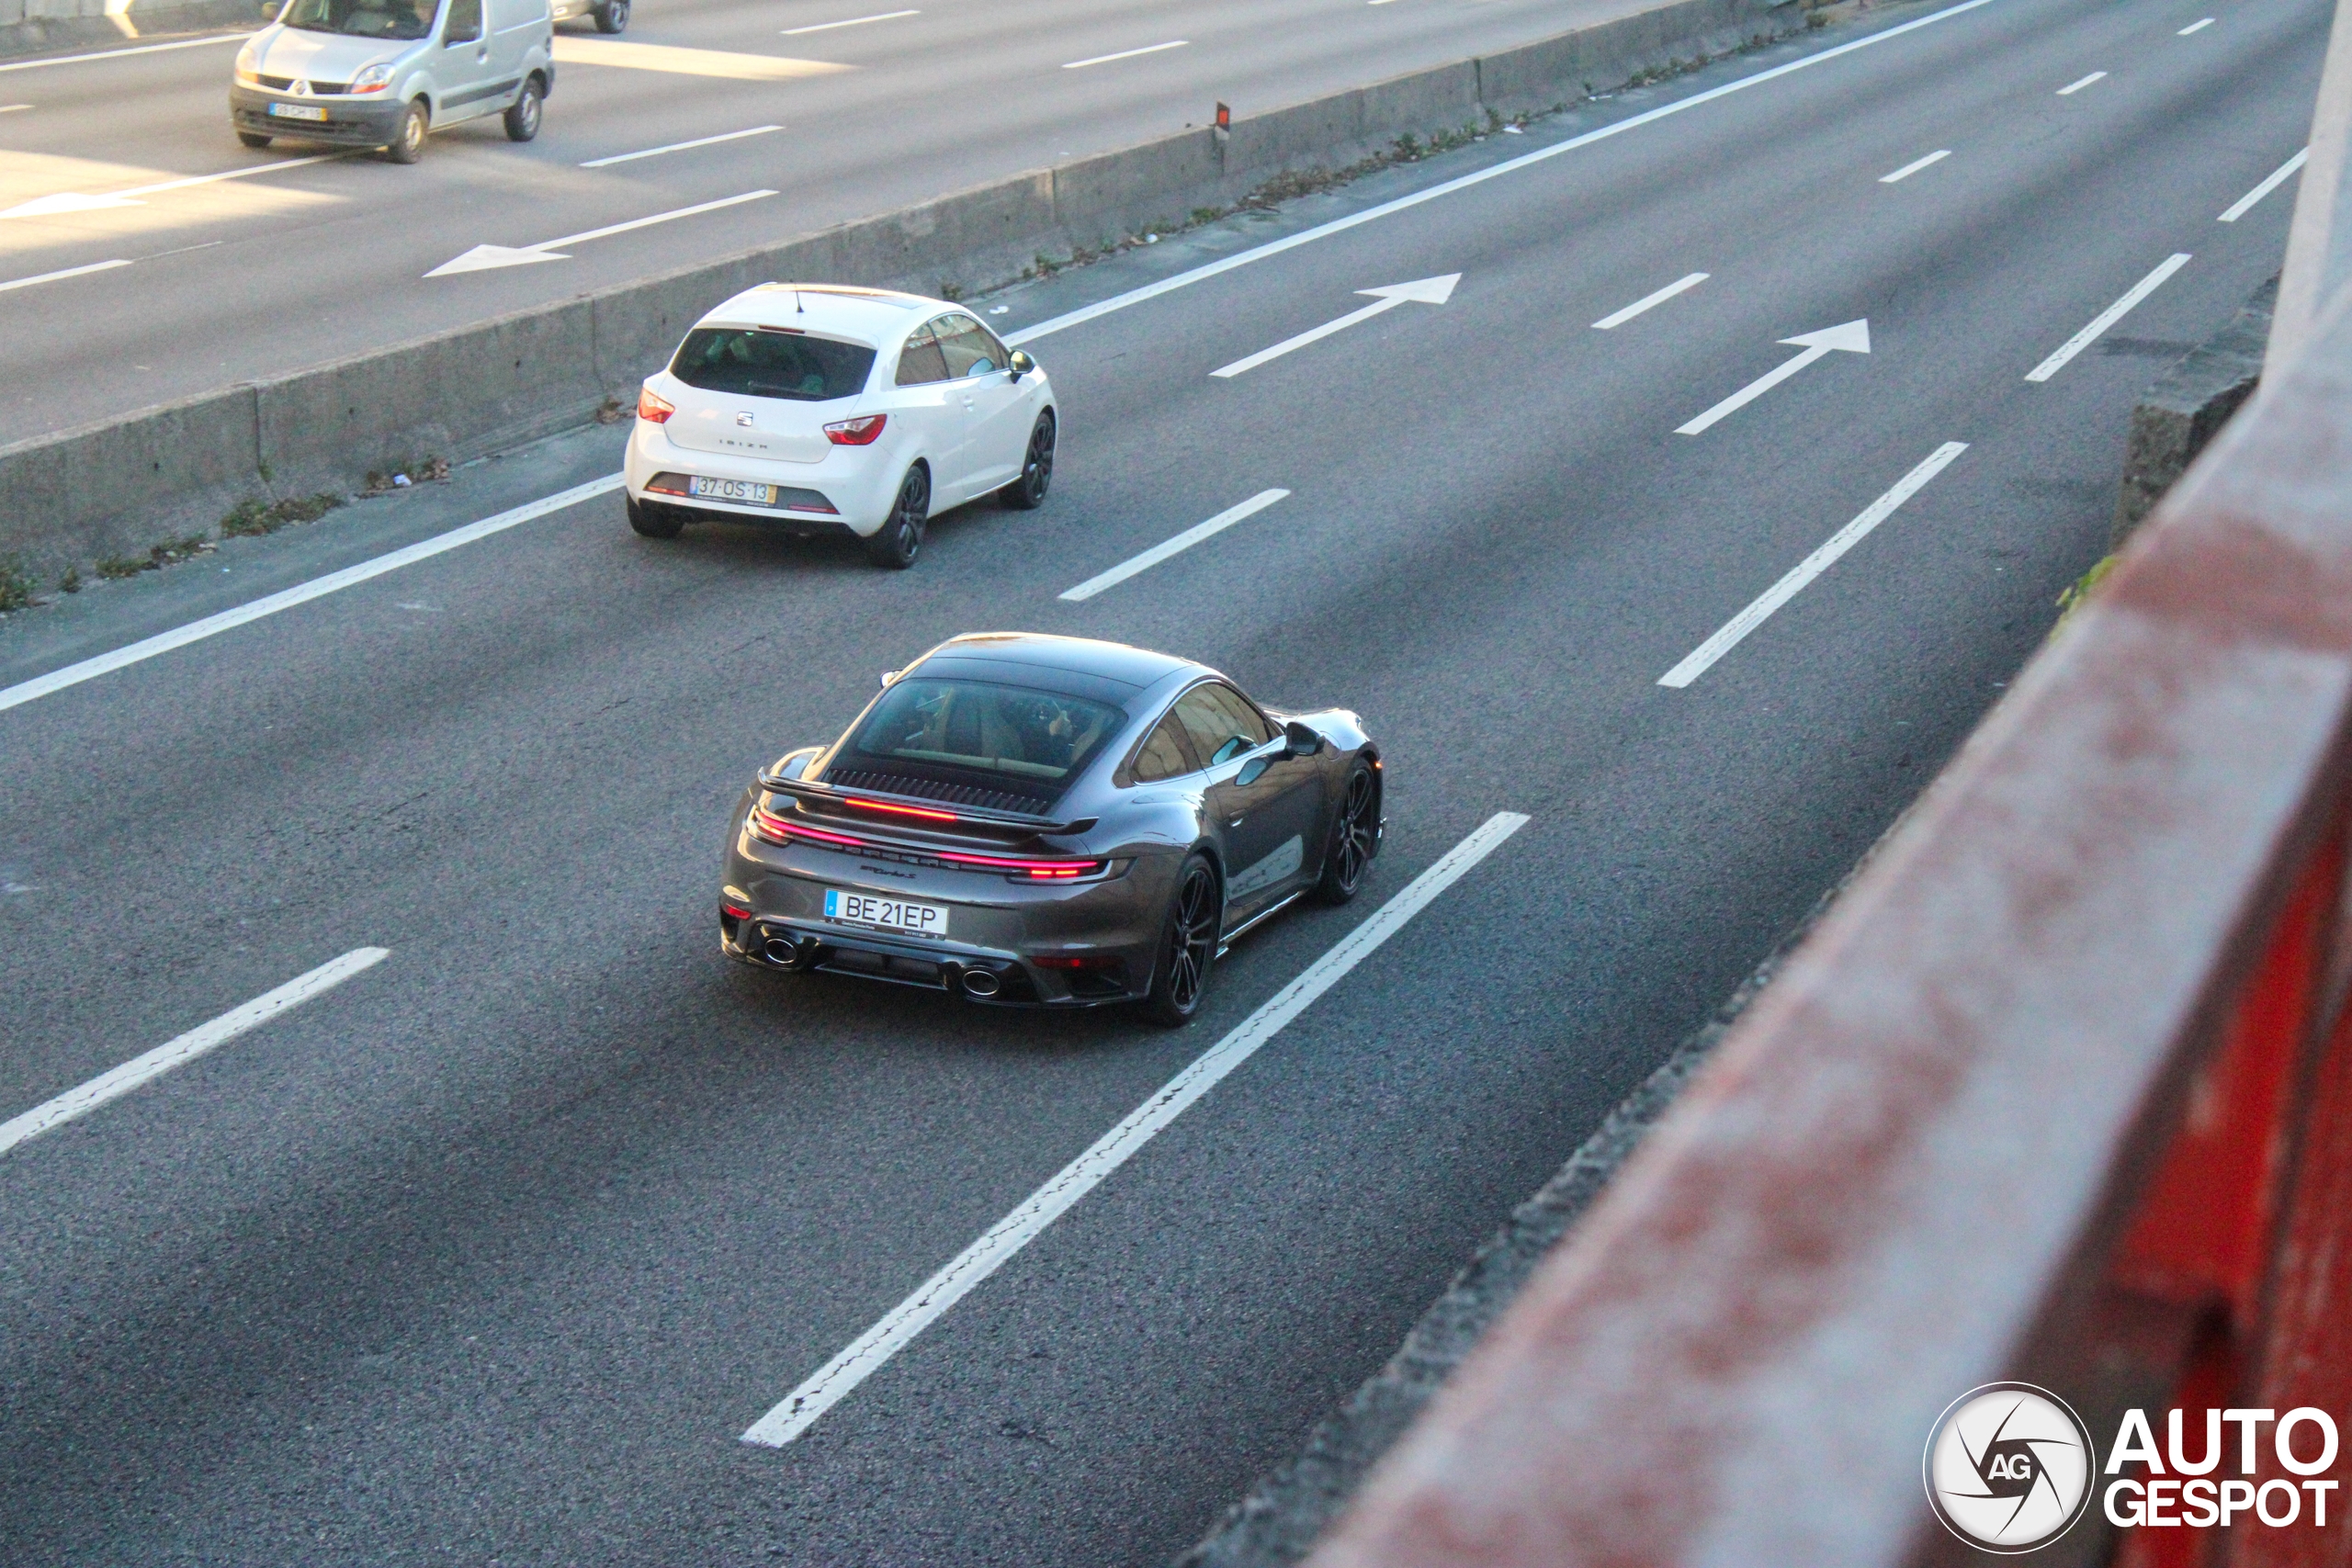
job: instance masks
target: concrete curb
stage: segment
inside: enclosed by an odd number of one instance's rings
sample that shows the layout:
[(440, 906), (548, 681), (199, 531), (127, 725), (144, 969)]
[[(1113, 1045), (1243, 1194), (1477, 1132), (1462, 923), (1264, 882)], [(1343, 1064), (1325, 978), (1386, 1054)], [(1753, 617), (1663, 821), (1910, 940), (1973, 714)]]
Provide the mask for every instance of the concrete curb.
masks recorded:
[(2275, 276), (2254, 294), (2228, 325), (2177, 363), (2144, 393), (2132, 414), (2120, 493), (2109, 548), (2118, 548), (2256, 389), (2267, 350), (2280, 279)]
[(235, 28), (257, 31), (266, 19), (262, 0), (160, 0), (153, 5), (129, 0), (111, 14), (104, 0), (0, 0), (0, 59), (10, 59), (80, 46), (133, 46), (141, 41), (167, 41), (174, 36)]
[(1410, 1330), (1390, 1360), (1309, 1433), (1297, 1458), (1261, 1480), (1203, 1541), (1179, 1558), (1173, 1568), (1288, 1568), (1301, 1562), (1350, 1502), (1366, 1476), (1406, 1430), (1668, 1111), (1734, 1024), (1909, 816), (1908, 807), (1769, 954), (1705, 1024), (1688, 1035), (1536, 1193), (1519, 1206)]
[(141, 555), (152, 543), (207, 529), (241, 500), (355, 489), (361, 476), (429, 455), (460, 461), (586, 422), (608, 398), (632, 400), (636, 383), (664, 362), (689, 322), (718, 300), (758, 282), (784, 277), (894, 286), (933, 294), (972, 293), (1024, 276), (1047, 257), (1080, 257), (1143, 232), (1175, 231), (1204, 210), (1225, 210), (1288, 176), (1350, 168), (1410, 137), (1456, 134), (1804, 30), (1807, 17), (1800, 0), (1672, 0), (1651, 10), (1481, 59), (1458, 62), (1237, 121), (1227, 138), (1204, 128), (1005, 179), (892, 213), (257, 383), (234, 387), (0, 448), (0, 554), (40, 582), (107, 555)]

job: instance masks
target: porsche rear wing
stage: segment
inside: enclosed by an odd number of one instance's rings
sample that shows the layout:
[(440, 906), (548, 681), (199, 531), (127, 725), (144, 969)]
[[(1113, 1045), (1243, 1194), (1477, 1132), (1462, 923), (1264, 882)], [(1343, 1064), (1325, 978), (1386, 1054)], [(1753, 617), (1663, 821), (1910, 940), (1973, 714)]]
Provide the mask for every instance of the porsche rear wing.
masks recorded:
[(1044, 836), (1080, 833), (1091, 829), (1100, 818), (1091, 818), (1064, 821), (1046, 816), (955, 805), (933, 799), (865, 789), (850, 790), (763, 771), (757, 780), (762, 790), (813, 802), (849, 805), (864, 802), (887, 812), (904, 815), (911, 825), (926, 820), (948, 824), (1012, 829)]

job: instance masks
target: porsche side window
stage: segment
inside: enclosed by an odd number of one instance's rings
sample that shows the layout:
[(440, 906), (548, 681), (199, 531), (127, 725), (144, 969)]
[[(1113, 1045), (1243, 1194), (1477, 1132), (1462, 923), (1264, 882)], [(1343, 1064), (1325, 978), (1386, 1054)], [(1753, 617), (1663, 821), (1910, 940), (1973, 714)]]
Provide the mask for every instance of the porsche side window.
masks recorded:
[(1136, 755), (1133, 772), (1136, 783), (1151, 783), (1180, 776), (1192, 771), (1192, 764), (1183, 749), (1177, 718), (1171, 714), (1157, 726)]
[(946, 361), (934, 337), (933, 325), (927, 325), (917, 330), (907, 341), (900, 354), (896, 375), (896, 385), (911, 386), (944, 381), (949, 378)]
[(1186, 694), (1176, 705), (1173, 715), (1184, 727), (1195, 751), (1212, 768), (1260, 745), (1269, 738), (1267, 728), (1252, 707), (1229, 687), (1210, 682)]

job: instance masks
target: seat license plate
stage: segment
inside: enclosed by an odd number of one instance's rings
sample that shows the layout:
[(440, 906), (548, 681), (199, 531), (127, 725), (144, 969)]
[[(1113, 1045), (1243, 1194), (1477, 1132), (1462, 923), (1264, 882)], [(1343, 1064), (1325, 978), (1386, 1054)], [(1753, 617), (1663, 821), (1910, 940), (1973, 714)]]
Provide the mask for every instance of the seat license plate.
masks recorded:
[(325, 122), (329, 117), (325, 107), (280, 103), (271, 103), (268, 107), (268, 114), (277, 118), (315, 122)]
[(741, 480), (696, 477), (690, 479), (689, 493), (695, 497), (763, 505), (774, 505), (779, 490), (776, 485)]
[(824, 915), (828, 920), (915, 935), (944, 937), (947, 932), (948, 908), (836, 889), (827, 889), (824, 900)]

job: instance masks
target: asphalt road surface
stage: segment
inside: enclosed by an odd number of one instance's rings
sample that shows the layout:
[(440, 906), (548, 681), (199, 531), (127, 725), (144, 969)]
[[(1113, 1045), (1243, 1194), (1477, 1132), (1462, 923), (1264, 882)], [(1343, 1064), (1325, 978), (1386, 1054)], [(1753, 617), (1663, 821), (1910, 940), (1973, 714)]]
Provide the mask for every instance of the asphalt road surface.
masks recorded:
[[(0, 445), (246, 379), (267, 377), (893, 209), (1021, 172), (1208, 123), (1218, 99), (1247, 115), (1640, 9), (1638, 0), (1300, 0), (1274, 14), (1250, 0), (650, 0), (616, 40), (578, 22), (558, 31), (558, 85), (536, 142), (510, 144), (495, 118), (451, 129), (413, 168), (288, 143), (252, 152), (236, 145), (226, 105), (237, 34), (134, 54), (80, 50), (44, 62), (0, 62)], [(521, 247), (754, 193), (775, 194), (566, 248), (570, 260), (434, 278), (424, 274), (481, 243)], [(107, 196), (194, 179), (112, 209), (10, 216), (19, 206), (65, 193)]]
[[(1845, 28), (984, 303), (1012, 331), (1288, 235), (1304, 243), (1032, 339), (1068, 411), (1063, 468), (1044, 511), (951, 513), (910, 574), (741, 528), (637, 539), (608, 492), (129, 666), (28, 698), (25, 682), (141, 637), (612, 473), (620, 432), (584, 433), (0, 626), (0, 1120), (29, 1111), (343, 954), (380, 947), (380, 963), (141, 1089), (0, 1155), (0, 1556), (10, 1563), (1161, 1564), (1384, 1358), (1452, 1271), (1914, 796), (2050, 628), (2052, 597), (2103, 551), (2128, 408), (2165, 360), (2220, 326), (2279, 262), (2294, 182), (2239, 207), (2302, 142), (2326, 24), (2319, 0), (2211, 12), (2202, 0), (1996, 0), (1951, 14), (1890, 8), (1874, 26), (1940, 19), (1650, 121), (1633, 118), (1858, 39)], [(1107, 636), (1204, 658), (1272, 703), (1357, 706), (1389, 756), (1391, 838), (1363, 899), (1278, 920), (1235, 949), (1195, 1026), (988, 1011), (916, 991), (746, 972), (715, 952), (718, 825), (755, 766), (836, 731), (887, 670), (945, 635), (995, 626)], [(1497, 812), (1530, 819), (786, 1448), (739, 1435)], [(1287, 498), (1090, 599), (1062, 592), (1268, 488)], [(1367, 304), (1357, 290), (1460, 274), (1445, 303), (1407, 302), (1232, 376), (1213, 374)], [(1797, 357), (1804, 366), (1691, 435), (1679, 433)], [(1707, 277), (1604, 330), (1593, 326), (1697, 272)], [(2052, 368), (2063, 349), (2133, 293), (2137, 304)]]

